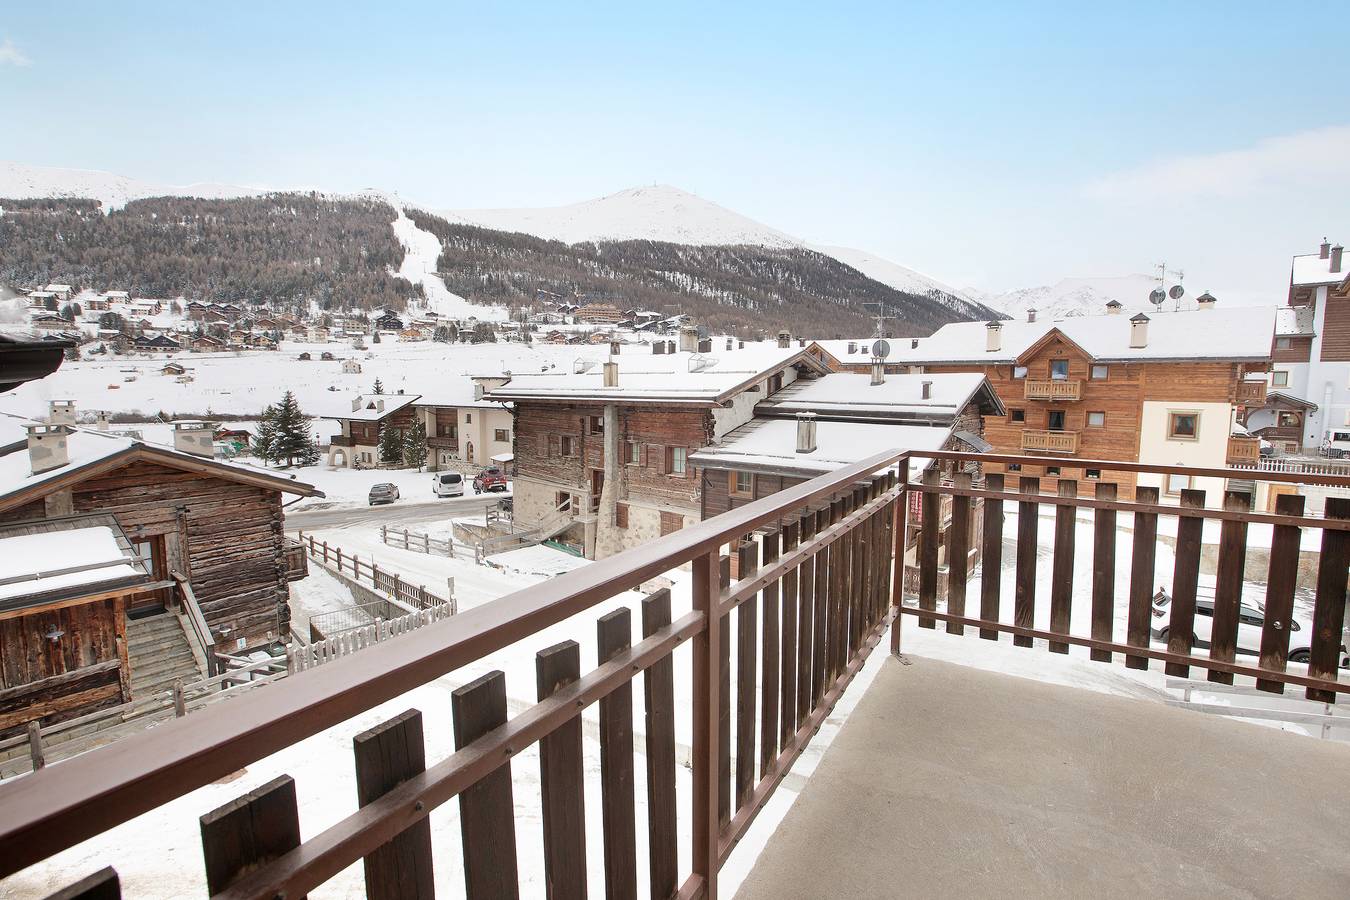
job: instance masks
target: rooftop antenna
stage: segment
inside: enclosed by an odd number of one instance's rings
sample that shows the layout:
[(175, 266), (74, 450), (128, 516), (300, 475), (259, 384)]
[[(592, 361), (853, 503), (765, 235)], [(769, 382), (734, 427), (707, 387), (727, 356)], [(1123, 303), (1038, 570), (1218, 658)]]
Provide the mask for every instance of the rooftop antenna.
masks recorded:
[[(1164, 261), (1154, 266), (1157, 272), (1156, 278), (1159, 285), (1149, 294), (1149, 299), (1160, 312), (1163, 303), (1170, 297), (1174, 301), (1174, 311), (1180, 311), (1180, 302), (1185, 293), (1183, 284), (1184, 278), (1184, 271), (1180, 269), (1173, 270), (1168, 269)], [(1173, 276), (1177, 280), (1170, 288), (1166, 287), (1168, 276)]]
[(866, 308), (875, 306), (876, 312), (874, 317), (876, 322), (873, 337), (878, 338), (883, 338), (886, 336), (885, 323), (891, 317), (886, 314), (886, 305), (884, 301), (872, 301), (861, 304)]

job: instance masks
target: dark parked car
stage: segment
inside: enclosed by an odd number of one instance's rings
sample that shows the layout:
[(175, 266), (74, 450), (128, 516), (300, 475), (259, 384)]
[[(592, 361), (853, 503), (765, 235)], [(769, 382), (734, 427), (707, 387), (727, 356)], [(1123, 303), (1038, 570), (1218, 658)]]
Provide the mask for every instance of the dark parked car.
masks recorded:
[(381, 503), (392, 503), (400, 498), (399, 491), (397, 486), (391, 483), (379, 483), (372, 486), (369, 493), (369, 505), (375, 505)]
[(483, 470), (474, 478), (473, 485), (475, 493), (498, 491), (503, 492), (508, 489), (507, 478), (501, 469), (496, 467), (488, 467)]

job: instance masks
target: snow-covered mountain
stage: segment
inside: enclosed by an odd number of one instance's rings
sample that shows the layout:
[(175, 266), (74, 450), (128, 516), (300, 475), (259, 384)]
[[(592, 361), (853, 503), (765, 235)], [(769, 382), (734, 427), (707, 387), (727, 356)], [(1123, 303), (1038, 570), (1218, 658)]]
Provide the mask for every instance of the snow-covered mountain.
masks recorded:
[(55, 197), (96, 199), (102, 202), (105, 210), (121, 207), (131, 200), (151, 197), (174, 196), (208, 198), (240, 197), (266, 193), (264, 189), (214, 183), (202, 183), (180, 186), (156, 184), (101, 171), (37, 166), (0, 160), (0, 198), (40, 198)]
[(836, 246), (812, 245), (811, 249), (833, 257), (857, 270), (872, 279), (904, 292), (933, 297), (953, 309), (963, 309), (962, 304), (984, 302), (968, 291), (959, 289), (867, 251)]
[[(1038, 316), (1052, 318), (1100, 314), (1105, 312), (1108, 301), (1117, 300), (1129, 311), (1154, 309), (1148, 299), (1151, 291), (1157, 287), (1157, 280), (1152, 276), (1137, 274), (1117, 277), (1085, 277), (1065, 278), (1052, 285), (1014, 290), (1000, 294), (980, 295), (980, 301), (1016, 319), (1025, 317), (1029, 309), (1037, 309)], [(1195, 294), (1188, 290), (1181, 302), (1183, 308), (1193, 307)], [(1163, 309), (1175, 309), (1175, 302), (1168, 299)]]
[(611, 195), (564, 206), (539, 208), (444, 210), (438, 213), (451, 220), (499, 230), (515, 231), (569, 243), (615, 240), (645, 240), (698, 245), (723, 245), (746, 244), (773, 247), (803, 247), (798, 239), (668, 184), (627, 189)]

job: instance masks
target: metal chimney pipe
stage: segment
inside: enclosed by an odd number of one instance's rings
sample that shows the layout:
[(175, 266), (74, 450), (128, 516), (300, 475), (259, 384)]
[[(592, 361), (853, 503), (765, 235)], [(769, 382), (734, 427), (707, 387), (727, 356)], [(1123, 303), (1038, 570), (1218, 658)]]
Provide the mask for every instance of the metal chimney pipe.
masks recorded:
[(884, 362), (874, 361), (871, 365), (871, 379), (870, 384), (874, 386), (883, 384), (885, 380)]
[(927, 400), (931, 398), (931, 394), (932, 382), (926, 380), (921, 383), (921, 399)]
[(797, 416), (797, 453), (811, 453), (815, 451), (817, 446), (816, 437), (816, 414), (809, 412), (799, 412)]
[(1001, 350), (1001, 333), (1002, 325), (997, 320), (986, 323), (987, 337), (986, 352), (996, 352)]
[(1328, 240), (1324, 237), (1323, 241), (1319, 248), (1319, 258), (1324, 259), (1328, 258), (1331, 246)]
[(603, 364), (603, 386), (609, 388), (618, 387), (618, 363), (610, 361)]

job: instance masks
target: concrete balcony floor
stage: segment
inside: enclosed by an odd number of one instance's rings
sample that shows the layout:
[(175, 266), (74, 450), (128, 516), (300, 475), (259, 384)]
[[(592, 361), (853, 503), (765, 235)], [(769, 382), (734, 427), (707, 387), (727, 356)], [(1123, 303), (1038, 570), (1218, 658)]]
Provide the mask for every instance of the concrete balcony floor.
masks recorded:
[(737, 898), (1024, 897), (1350, 897), (1350, 747), (1163, 705), (1023, 679), (924, 658), (887, 659), (739, 889)]

